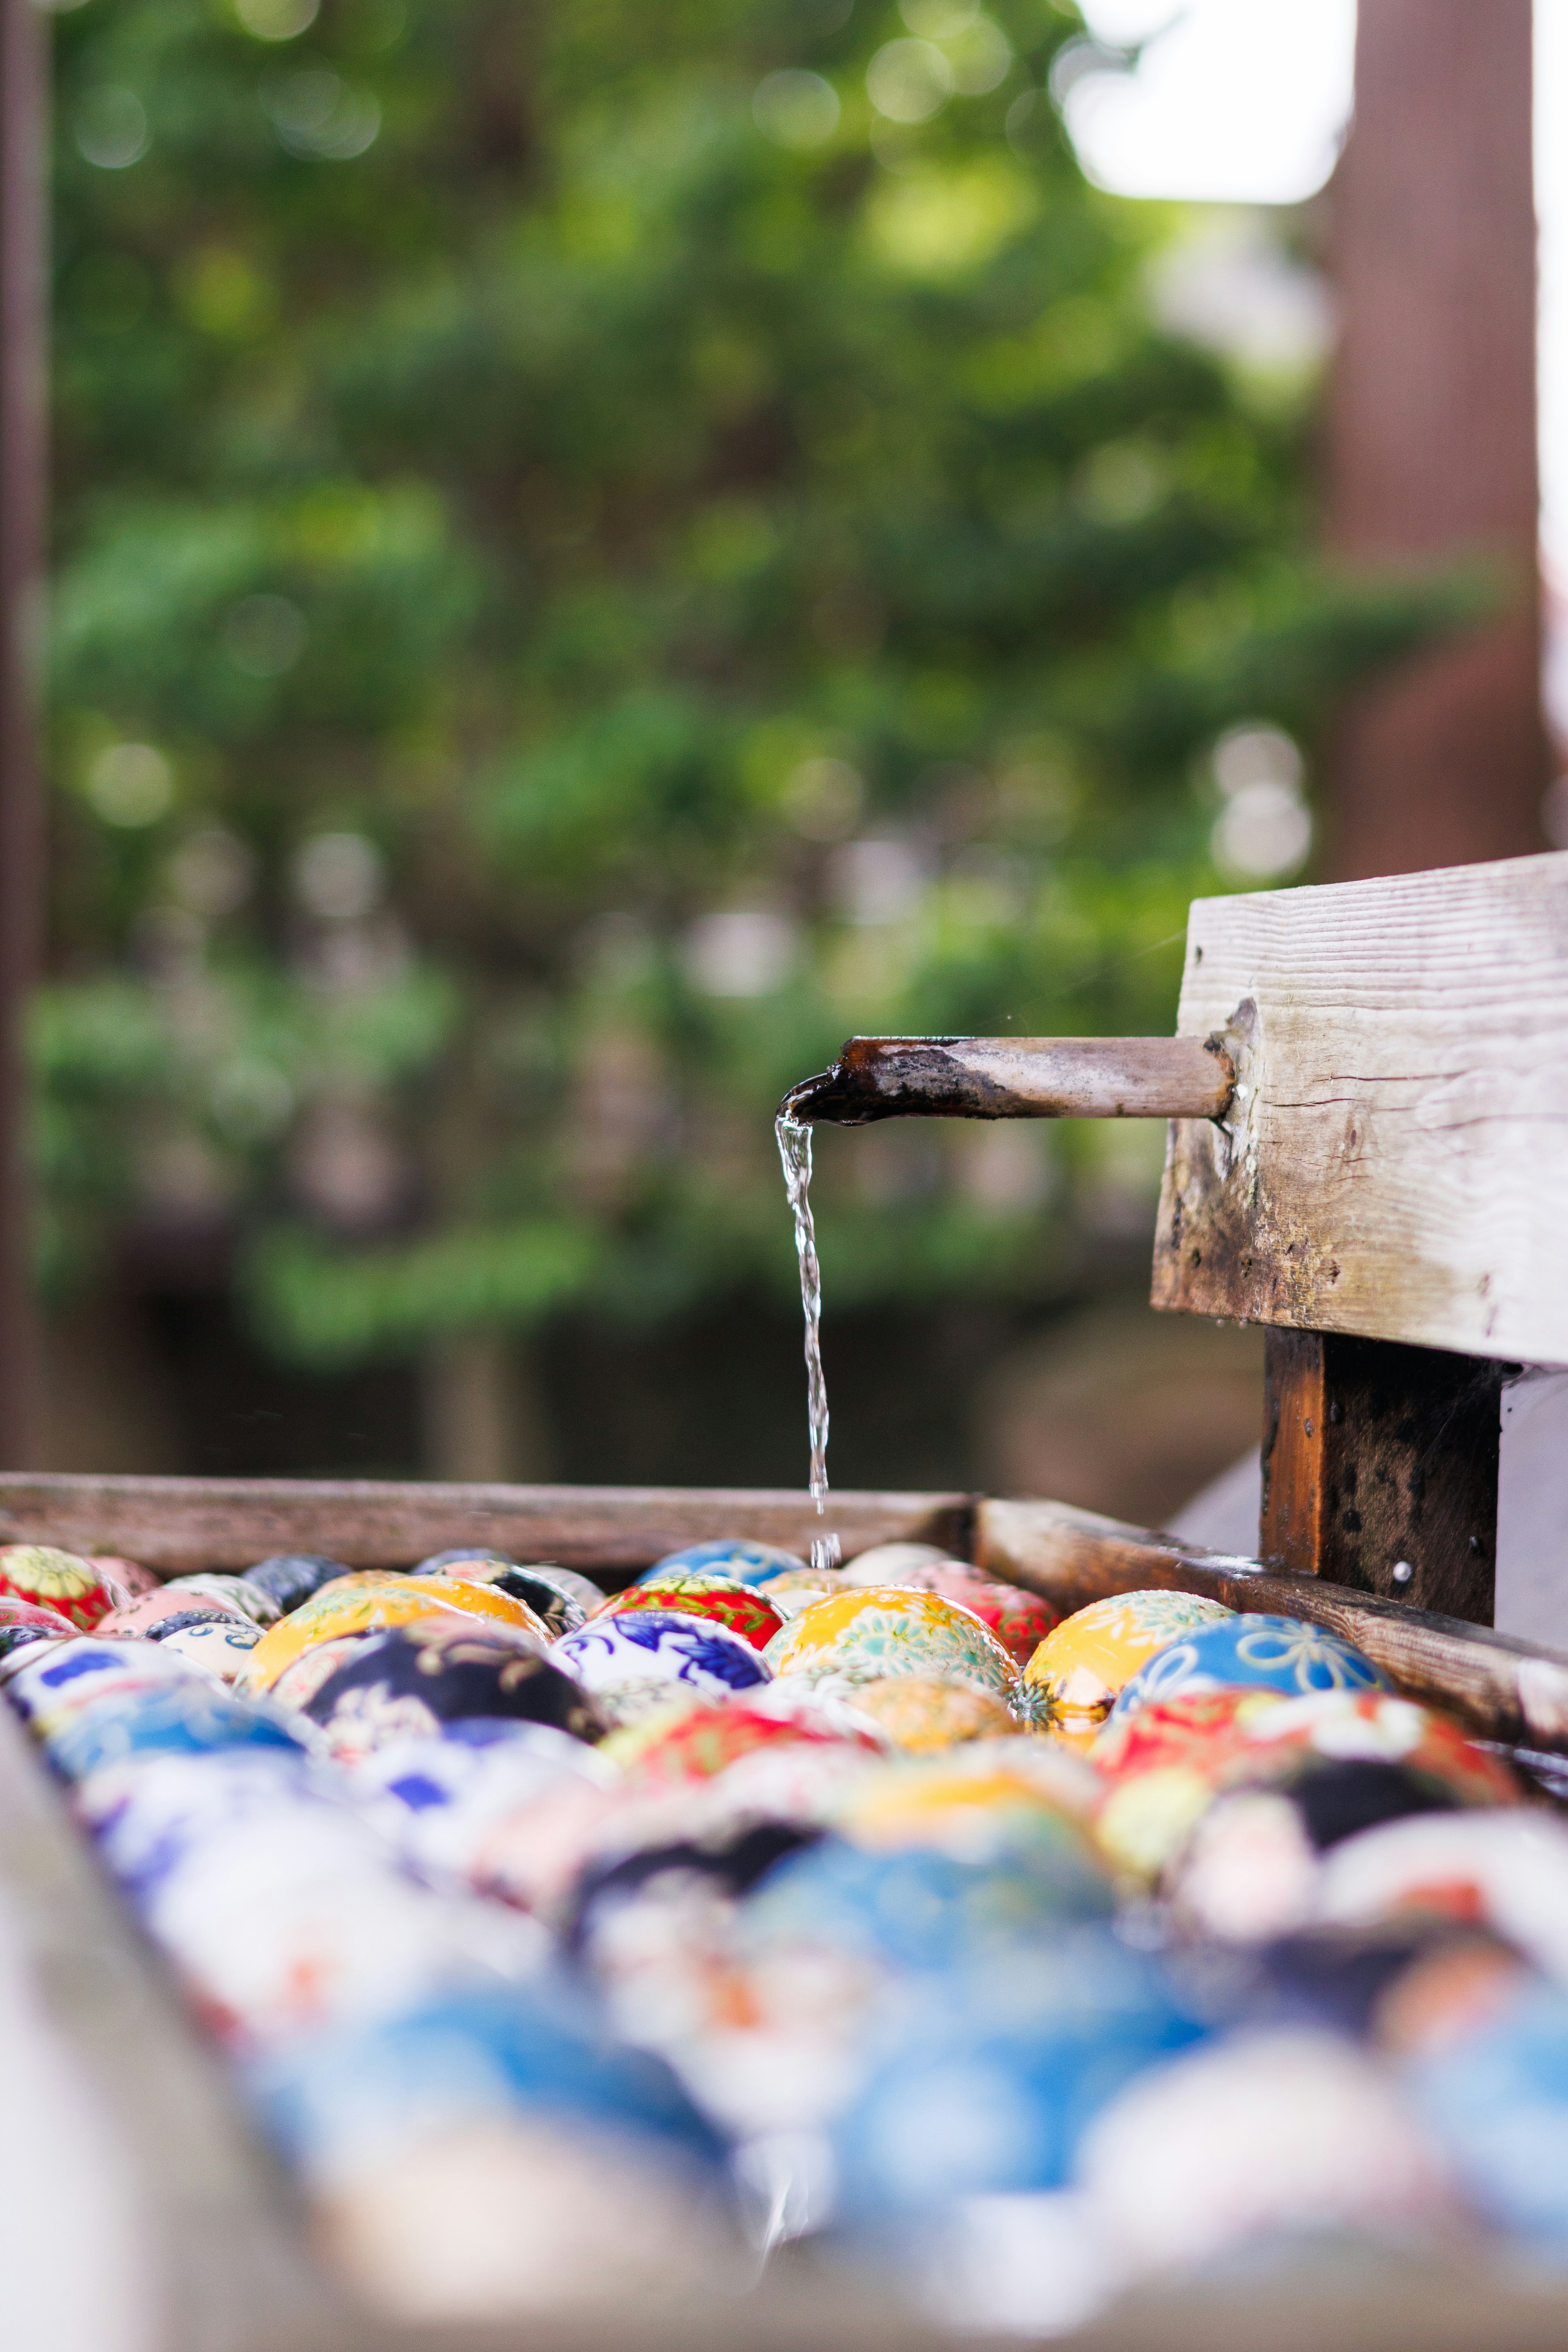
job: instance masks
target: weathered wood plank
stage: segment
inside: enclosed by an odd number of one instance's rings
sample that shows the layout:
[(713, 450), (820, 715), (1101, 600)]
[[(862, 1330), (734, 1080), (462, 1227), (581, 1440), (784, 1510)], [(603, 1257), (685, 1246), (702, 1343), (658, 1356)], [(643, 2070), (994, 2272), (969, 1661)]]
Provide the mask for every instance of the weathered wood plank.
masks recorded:
[(1568, 1361), (1568, 853), (1351, 884), (1194, 902), (1178, 1027), (1193, 1038), (1224, 1030), (1238, 1078), (1226, 1121), (1173, 1123), (1157, 1228), (1154, 1305), (1230, 1318), (1343, 1332), (1529, 1362)]
[(1319, 1575), (1363, 1591), (1487, 1626), (1493, 1622), (1502, 1368), (1494, 1360), (1333, 1333), (1307, 1333), (1275, 1328), (1267, 1332), (1259, 1559), (1284, 1573)]
[(1446, 1707), (1482, 1737), (1552, 1754), (1568, 1754), (1568, 1656), (1453, 1619), (1359, 1594), (1319, 1577), (1277, 1574), (1253, 1561), (1183, 1547), (1175, 1538), (1051, 1502), (983, 1501), (977, 1509), (975, 1558), (981, 1564), (1070, 1610), (1114, 1592), (1154, 1586), (1201, 1592), (1240, 1610), (1292, 1615), (1323, 1626), (1359, 1644), (1410, 1696)]
[(195, 2042), (160, 1966), (140, 1938), (8, 1706), (0, 1699), (0, 1878), (8, 1914), (21, 1920), (26, 1964), (50, 2018), (87, 2074), (128, 2164), (146, 2233), (158, 2352), (295, 2352), (342, 2344), (343, 2306), (308, 2259), (298, 2202), (251, 2133), (216, 2058)]
[(734, 1535), (804, 1551), (815, 1535), (835, 1528), (847, 1558), (882, 1542), (910, 1538), (966, 1550), (973, 1500), (965, 1495), (835, 1492), (824, 1518), (804, 1493), (786, 1491), (59, 1475), (0, 1473), (0, 1541), (47, 1542), (76, 1552), (121, 1554), (169, 1576), (202, 1569), (239, 1569), (278, 1551), (316, 1551), (356, 1568), (408, 1565), (433, 1551), (468, 1543), (490, 1545), (505, 1554), (623, 1576), (634, 1573), (685, 1544)]

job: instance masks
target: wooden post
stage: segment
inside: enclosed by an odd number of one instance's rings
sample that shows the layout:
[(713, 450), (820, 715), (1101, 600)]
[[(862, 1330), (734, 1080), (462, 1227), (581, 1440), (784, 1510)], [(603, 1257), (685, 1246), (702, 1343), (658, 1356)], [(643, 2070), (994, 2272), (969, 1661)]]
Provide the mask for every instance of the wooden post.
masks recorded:
[(1341, 326), (1326, 425), (1326, 535), (1331, 553), (1356, 569), (1431, 566), (1478, 555), (1492, 563), (1507, 609), (1356, 698), (1342, 717), (1329, 759), (1327, 865), (1333, 879), (1396, 873), (1522, 854), (1542, 847), (1541, 799), (1549, 774), (1541, 709), (1535, 418), (1535, 233), (1531, 178), (1531, 0), (1359, 0), (1355, 122), (1331, 187), (1331, 268)]
[(47, 486), (46, 293), (47, 110), (47, 19), (33, 0), (0, 0), (0, 1467), (32, 1468), (40, 1459), (44, 1406), (41, 1332), (32, 1278), (33, 1206), (28, 1147), (30, 1082), (25, 1024), (42, 959), (45, 887), (44, 820), (37, 725)]
[(1316, 1575), (1358, 1591), (1481, 1624), (1493, 1622), (1501, 1370), (1493, 1360), (1375, 1339), (1271, 1328), (1267, 1333), (1260, 1559), (1266, 1566), (1288, 1573)]

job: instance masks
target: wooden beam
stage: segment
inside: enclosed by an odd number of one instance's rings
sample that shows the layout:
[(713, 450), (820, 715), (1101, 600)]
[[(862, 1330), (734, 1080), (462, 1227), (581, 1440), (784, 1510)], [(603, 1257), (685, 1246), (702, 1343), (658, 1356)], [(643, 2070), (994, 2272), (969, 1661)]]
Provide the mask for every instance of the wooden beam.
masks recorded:
[(794, 1491), (566, 1486), (121, 1476), (30, 1475), (0, 1474), (0, 1541), (51, 1543), (79, 1553), (119, 1554), (170, 1576), (200, 1569), (238, 1570), (279, 1551), (316, 1552), (357, 1568), (409, 1565), (434, 1551), (468, 1543), (489, 1544), (506, 1555), (581, 1568), (608, 1582), (630, 1576), (686, 1544), (734, 1535), (805, 1553), (814, 1535), (837, 1530), (847, 1559), (882, 1542), (909, 1538), (939, 1543), (966, 1557), (973, 1502), (968, 1495), (835, 1492), (822, 1518), (806, 1495)]
[(1568, 1362), (1568, 854), (1385, 879), (1194, 902), (1178, 1025), (1191, 1038), (1223, 1030), (1237, 1073), (1234, 1103), (1224, 1123), (1182, 1120), (1173, 1126), (1157, 1226), (1152, 1295), (1156, 1307), (1248, 1321), (1341, 1332), (1524, 1362)]
[(48, 109), (46, 15), (30, 0), (0, 0), (0, 1465), (25, 1469), (41, 1460), (44, 1412), (42, 1339), (33, 1282), (33, 1189), (29, 1164), (31, 1087), (26, 1026), (42, 961), (46, 889), (43, 799), (38, 757), (37, 702), (42, 655), (44, 547), (47, 450), (46, 367), (47, 152)]
[(1346, 709), (1330, 744), (1327, 868), (1339, 877), (1380, 875), (1526, 853), (1542, 846), (1540, 807), (1549, 772), (1541, 709), (1535, 406), (1535, 225), (1531, 180), (1531, 0), (1359, 0), (1354, 123), (1330, 192), (1330, 263), (1338, 328), (1324, 433), (1326, 540), (1334, 557), (1363, 572), (1484, 562), (1500, 594), (1499, 614), (1363, 691)]
[(1295, 1616), (1338, 1633), (1364, 1650), (1406, 1694), (1453, 1713), (1479, 1737), (1546, 1753), (1568, 1755), (1568, 1655), (1434, 1613), (1359, 1594), (1318, 1577), (1283, 1575), (1250, 1560), (1184, 1546), (1176, 1538), (1055, 1503), (984, 1500), (977, 1509), (974, 1557), (980, 1565), (1071, 1611), (1115, 1592), (1154, 1587), (1200, 1592), (1238, 1610)]
[(1493, 1360), (1339, 1335), (1271, 1329), (1267, 1333), (1259, 1559), (1268, 1568), (1313, 1576), (1481, 1625), (1493, 1622), (1502, 1367)]

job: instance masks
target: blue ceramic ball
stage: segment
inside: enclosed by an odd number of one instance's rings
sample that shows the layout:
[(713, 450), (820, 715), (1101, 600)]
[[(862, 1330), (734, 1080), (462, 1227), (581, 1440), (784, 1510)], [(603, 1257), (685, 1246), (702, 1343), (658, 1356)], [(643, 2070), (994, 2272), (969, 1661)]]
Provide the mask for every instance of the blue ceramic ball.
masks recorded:
[(1102, 1925), (1084, 1925), (1060, 1932), (1029, 1955), (1014, 1954), (999, 1968), (944, 1975), (903, 2011), (898, 2029), (879, 2043), (878, 2062), (835, 2126), (833, 2140), (844, 2221), (873, 2227), (941, 2215), (964, 2198), (1048, 2192), (1067, 2186), (1081, 2137), (1099, 2114), (1135, 2074), (1201, 2040), (1205, 2029), (1183, 2002), (1154, 1958), (1131, 1949)]
[(554, 1644), (550, 1655), (592, 1693), (607, 1692), (635, 1684), (663, 1684), (682, 1687), (706, 1698), (722, 1700), (733, 1692), (768, 1682), (773, 1678), (760, 1654), (745, 1638), (713, 1622), (675, 1612), (647, 1609), (599, 1617)]
[(1303, 1621), (1279, 1615), (1244, 1613), (1195, 1629), (1159, 1649), (1121, 1690), (1108, 1720), (1121, 1722), (1147, 1704), (1211, 1695), (1227, 1689), (1259, 1687), (1293, 1696), (1339, 1690), (1354, 1692), (1389, 1687), (1385, 1676), (1369, 1657), (1342, 1638)]
[(746, 1586), (760, 1588), (782, 1574), (802, 1570), (808, 1564), (801, 1558), (782, 1549), (736, 1538), (721, 1539), (689, 1545), (665, 1557), (637, 1580), (643, 1585), (658, 1582), (670, 1575), (707, 1570), (730, 1574)]

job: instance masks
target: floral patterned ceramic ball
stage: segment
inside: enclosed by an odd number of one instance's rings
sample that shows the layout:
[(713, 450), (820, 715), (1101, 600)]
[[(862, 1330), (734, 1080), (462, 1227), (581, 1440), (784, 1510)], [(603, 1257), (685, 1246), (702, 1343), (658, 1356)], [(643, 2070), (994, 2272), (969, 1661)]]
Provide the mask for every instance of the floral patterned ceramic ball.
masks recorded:
[(52, 1609), (79, 1631), (91, 1632), (112, 1612), (125, 1605), (132, 1597), (125, 1588), (89, 1561), (50, 1547), (23, 1544), (0, 1547), (0, 1593)]
[(638, 1580), (646, 1584), (664, 1580), (668, 1575), (719, 1570), (749, 1586), (764, 1586), (776, 1577), (805, 1567), (805, 1561), (796, 1555), (778, 1548), (734, 1537), (693, 1544), (665, 1556)]
[(668, 1696), (670, 1685), (680, 1685), (715, 1702), (770, 1680), (770, 1669), (749, 1642), (729, 1628), (671, 1611), (647, 1610), (597, 1618), (554, 1645), (552, 1655), (620, 1721)]
[(933, 1591), (970, 1610), (992, 1629), (1022, 1670), (1039, 1645), (1061, 1622), (1060, 1612), (1042, 1597), (1004, 1581), (991, 1579), (971, 1565), (961, 1561), (946, 1561), (930, 1569), (911, 1572), (907, 1580), (918, 1589)]
[(464, 1614), (456, 1598), (440, 1598), (429, 1590), (430, 1579), (418, 1586), (406, 1577), (393, 1573), (362, 1572), (342, 1577), (327, 1585), (270, 1629), (251, 1655), (246, 1686), (256, 1691), (269, 1691), (285, 1670), (314, 1645), (343, 1635), (381, 1631), (424, 1617)]
[(843, 1676), (859, 1683), (902, 1675), (961, 1682), (1011, 1704), (1017, 1686), (1017, 1667), (995, 1635), (967, 1611), (935, 1594), (897, 1586), (851, 1589), (828, 1594), (802, 1611), (769, 1645), (764, 1656), (778, 1675)]
[(301, 1708), (321, 1729), (337, 1761), (351, 1766), (395, 1740), (438, 1736), (443, 1723), (487, 1717), (550, 1725), (582, 1740), (595, 1740), (605, 1728), (603, 1718), (576, 1679), (546, 1656), (544, 1646), (508, 1627), (463, 1624), (443, 1618), (390, 1630), (353, 1645)]
[(761, 1652), (781, 1629), (784, 1621), (763, 1591), (749, 1588), (728, 1577), (707, 1572), (662, 1577), (658, 1582), (637, 1584), (606, 1600), (595, 1615), (595, 1622), (607, 1615), (623, 1615), (649, 1608), (688, 1614), (728, 1627)]
[(1158, 1650), (1194, 1629), (1227, 1621), (1234, 1614), (1221, 1604), (1196, 1594), (1150, 1589), (1110, 1596), (1073, 1613), (1044, 1640), (1025, 1668), (1022, 1698), (1029, 1717), (1055, 1737), (1086, 1748), (1106, 1720), (1120, 1692)]
[(999, 1697), (963, 1683), (910, 1675), (880, 1678), (856, 1687), (852, 1703), (896, 1748), (910, 1753), (925, 1753), (979, 1739), (1010, 1736), (1016, 1727), (1009, 1709)]
[(1114, 1715), (1123, 1718), (1151, 1701), (1208, 1694), (1228, 1688), (1265, 1688), (1293, 1696), (1325, 1691), (1386, 1689), (1386, 1678), (1370, 1658), (1344, 1640), (1304, 1621), (1272, 1614), (1226, 1612), (1223, 1622), (1198, 1622), (1167, 1642), (1124, 1684), (1115, 1702)]

